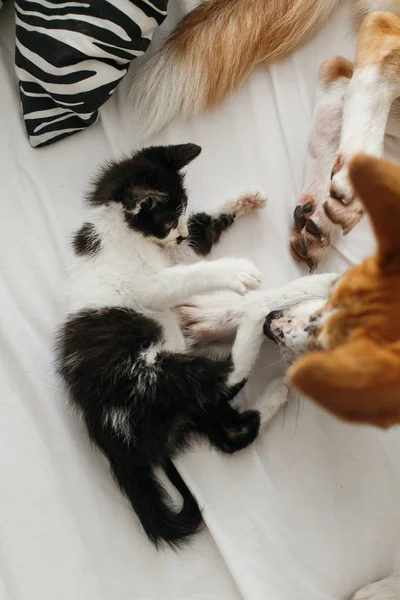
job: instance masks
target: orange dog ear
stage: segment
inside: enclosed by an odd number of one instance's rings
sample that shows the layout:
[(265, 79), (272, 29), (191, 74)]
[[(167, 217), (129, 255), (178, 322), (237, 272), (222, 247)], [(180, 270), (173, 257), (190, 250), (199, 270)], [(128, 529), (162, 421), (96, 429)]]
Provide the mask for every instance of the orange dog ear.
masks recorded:
[(400, 359), (386, 350), (367, 340), (357, 340), (332, 351), (310, 353), (294, 363), (289, 372), (290, 379), (297, 389), (323, 407), (342, 419), (355, 422), (372, 424), (385, 428), (400, 422)]
[(378, 243), (379, 255), (381, 266), (390, 266), (393, 255), (400, 251), (400, 237), (399, 233), (400, 213), (400, 166), (388, 161), (360, 154), (354, 158), (350, 165), (350, 178), (354, 188), (369, 213)]

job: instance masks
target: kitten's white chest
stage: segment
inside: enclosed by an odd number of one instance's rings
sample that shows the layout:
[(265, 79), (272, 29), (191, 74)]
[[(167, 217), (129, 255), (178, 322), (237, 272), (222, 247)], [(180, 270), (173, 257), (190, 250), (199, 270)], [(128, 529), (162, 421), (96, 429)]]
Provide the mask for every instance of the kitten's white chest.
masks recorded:
[(132, 233), (127, 233), (122, 229), (120, 236), (113, 235), (111, 240), (107, 239), (106, 232), (102, 232), (103, 247), (99, 254), (91, 258), (76, 258), (70, 269), (68, 303), (68, 309), (72, 312), (86, 308), (100, 308), (114, 306), (124, 307), (143, 313), (147, 307), (142, 305), (141, 298), (146, 290), (149, 280), (161, 270), (171, 265), (171, 259), (157, 247), (139, 239), (132, 243)]

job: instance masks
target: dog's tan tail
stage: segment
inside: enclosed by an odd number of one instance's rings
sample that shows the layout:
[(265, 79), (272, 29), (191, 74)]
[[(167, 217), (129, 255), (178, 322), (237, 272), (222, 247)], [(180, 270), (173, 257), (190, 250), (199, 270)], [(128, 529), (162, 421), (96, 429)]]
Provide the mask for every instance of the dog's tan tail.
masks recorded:
[(177, 27), (159, 53), (155, 55), (133, 81), (130, 97), (140, 138), (145, 138), (158, 131), (176, 116), (183, 119), (204, 109), (215, 107), (233, 90), (239, 87), (256, 65), (284, 57), (296, 48), (327, 20), (338, 0), (208, 0), (188, 14)]

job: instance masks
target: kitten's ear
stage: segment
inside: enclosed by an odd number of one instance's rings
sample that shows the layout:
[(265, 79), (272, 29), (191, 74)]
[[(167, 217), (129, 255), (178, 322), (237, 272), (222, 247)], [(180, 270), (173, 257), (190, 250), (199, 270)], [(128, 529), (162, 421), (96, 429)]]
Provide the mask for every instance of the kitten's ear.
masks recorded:
[(170, 161), (174, 163), (177, 169), (180, 170), (196, 158), (201, 152), (201, 147), (195, 144), (188, 143), (186, 144), (172, 145), (165, 147), (165, 151), (166, 155)]
[(187, 143), (189, 144), (184, 144), (165, 146), (150, 147), (142, 150), (143, 155), (147, 156), (148, 158), (152, 160), (173, 168), (179, 171), (197, 157), (201, 151), (201, 147), (195, 144)]
[(122, 200), (123, 206), (132, 214), (138, 214), (143, 207), (147, 207), (149, 210), (153, 210), (159, 204), (168, 200), (168, 196), (167, 194), (154, 189), (143, 186), (134, 186), (129, 196), (124, 197)]

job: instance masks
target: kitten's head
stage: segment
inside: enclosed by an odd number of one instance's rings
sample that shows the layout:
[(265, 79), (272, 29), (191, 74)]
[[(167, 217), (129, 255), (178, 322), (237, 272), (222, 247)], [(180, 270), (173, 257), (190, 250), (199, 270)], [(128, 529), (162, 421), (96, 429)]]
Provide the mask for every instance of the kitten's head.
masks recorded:
[(120, 205), (126, 225), (163, 245), (170, 242), (179, 243), (188, 235), (186, 220), (187, 194), (184, 185), (184, 176), (180, 171), (200, 154), (201, 148), (193, 143), (167, 146), (149, 147), (138, 152), (130, 158), (117, 162), (108, 163), (93, 183), (92, 189), (87, 198), (91, 206), (110, 205), (115, 202)]

